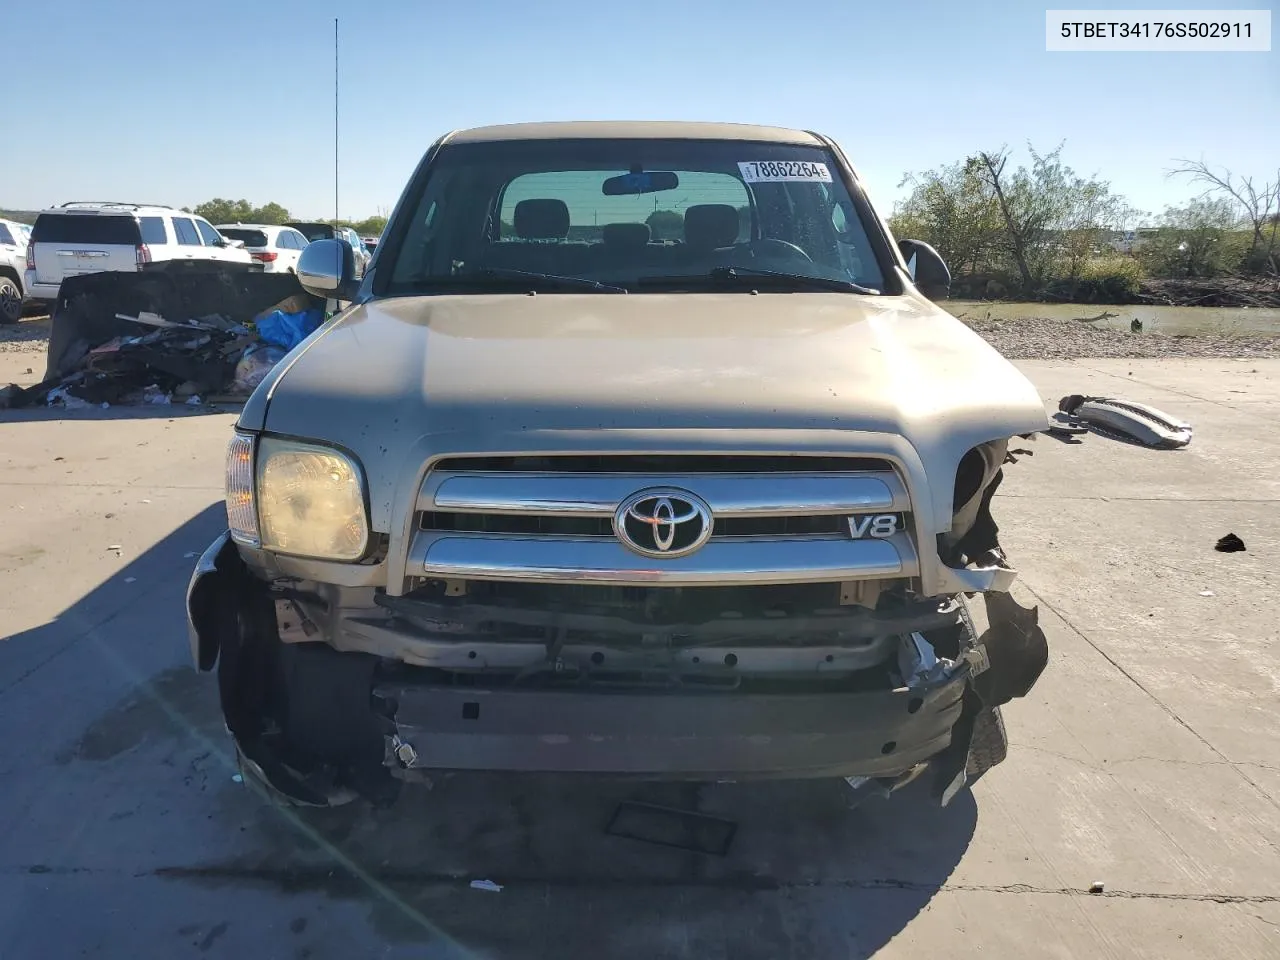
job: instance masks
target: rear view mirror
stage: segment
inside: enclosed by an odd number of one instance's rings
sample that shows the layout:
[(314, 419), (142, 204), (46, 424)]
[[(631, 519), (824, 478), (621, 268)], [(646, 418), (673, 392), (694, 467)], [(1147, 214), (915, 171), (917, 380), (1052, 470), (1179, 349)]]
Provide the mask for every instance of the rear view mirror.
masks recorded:
[(924, 241), (914, 240), (899, 240), (899, 249), (907, 264), (908, 270), (915, 285), (923, 295), (932, 300), (946, 299), (950, 294), (951, 274), (945, 262), (933, 247)]
[(354, 259), (352, 247), (343, 240), (318, 240), (309, 244), (303, 251), (297, 265), (297, 278), (304, 289), (315, 296), (345, 300), (351, 300), (356, 289)]
[(675, 189), (679, 184), (679, 179), (676, 173), (668, 171), (653, 171), (651, 172), (634, 172), (609, 178), (602, 184), (602, 193), (607, 196), (613, 196), (651, 193)]

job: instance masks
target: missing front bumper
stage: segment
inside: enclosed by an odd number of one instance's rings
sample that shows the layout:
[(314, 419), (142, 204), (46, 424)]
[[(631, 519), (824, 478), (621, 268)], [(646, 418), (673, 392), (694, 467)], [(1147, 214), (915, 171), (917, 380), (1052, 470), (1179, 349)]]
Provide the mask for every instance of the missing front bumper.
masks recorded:
[[(421, 679), (432, 672), (388, 675), (374, 655), (340, 652), (321, 642), (280, 643), (271, 588), (245, 566), (234, 544), (224, 534), (201, 557), (187, 590), (190, 643), (196, 667), (217, 672), (224, 715), (239, 747), (276, 791), (312, 803), (353, 789), (367, 796), (380, 793), (389, 764), (422, 769), (536, 771), (695, 780), (795, 779), (844, 776), (892, 779), (927, 761), (936, 774), (935, 791), (945, 803), (963, 786), (966, 766), (971, 777), (1004, 757), (1003, 728), (984, 721), (988, 694), (1023, 696), (1039, 669), (993, 691), (978, 656), (895, 689), (777, 693), (636, 689), (577, 690), (458, 685)], [(996, 748), (975, 741), (974, 729), (998, 732)]]

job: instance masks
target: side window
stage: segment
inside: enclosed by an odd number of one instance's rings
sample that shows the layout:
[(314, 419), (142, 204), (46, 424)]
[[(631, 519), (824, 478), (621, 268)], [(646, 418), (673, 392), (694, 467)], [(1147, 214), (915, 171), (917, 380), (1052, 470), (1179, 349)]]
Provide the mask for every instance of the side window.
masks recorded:
[(292, 242), (287, 232), (281, 231), (276, 237), (272, 245), (279, 249), (292, 249)]
[(149, 245), (163, 245), (169, 242), (163, 218), (154, 216), (143, 216), (139, 220), (142, 241)]
[(310, 241), (301, 233), (297, 231), (291, 231), (291, 235), (293, 236), (295, 245), (297, 249), (305, 249), (308, 245)]
[(6, 224), (0, 224), (0, 244), (12, 245), (16, 246), (16, 241)]
[(201, 237), (207, 246), (214, 246), (218, 245), (221, 239), (220, 235), (214, 227), (205, 221), (196, 219), (194, 222)]
[(172, 222), (174, 226), (178, 244), (186, 246), (201, 246), (199, 233), (190, 219), (174, 217)]

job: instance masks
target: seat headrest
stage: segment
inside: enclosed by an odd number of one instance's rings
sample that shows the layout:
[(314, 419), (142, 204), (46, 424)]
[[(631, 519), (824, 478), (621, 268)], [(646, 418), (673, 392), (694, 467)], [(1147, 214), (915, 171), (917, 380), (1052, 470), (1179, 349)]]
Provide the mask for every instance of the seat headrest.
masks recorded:
[(607, 223), (602, 229), (602, 240), (607, 247), (628, 250), (634, 250), (641, 249), (649, 243), (651, 238), (651, 231), (648, 224), (636, 222)]
[(516, 236), (526, 240), (564, 239), (568, 237), (570, 222), (569, 210), (565, 202), (558, 199), (544, 198), (525, 199), (516, 204), (513, 217), (513, 225)]
[(702, 204), (689, 207), (684, 213), (684, 231), (686, 243), (691, 247), (702, 250), (709, 250), (733, 245), (736, 241), (739, 231), (739, 214), (735, 207), (725, 204)]

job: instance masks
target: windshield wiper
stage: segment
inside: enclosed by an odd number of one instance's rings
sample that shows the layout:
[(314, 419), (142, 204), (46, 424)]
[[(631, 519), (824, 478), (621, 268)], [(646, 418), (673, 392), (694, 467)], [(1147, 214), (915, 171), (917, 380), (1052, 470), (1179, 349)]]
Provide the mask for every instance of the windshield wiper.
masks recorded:
[[(628, 293), (625, 287), (605, 283), (587, 278), (549, 274), (538, 272), (496, 267), (482, 267), (448, 279), (465, 281), (474, 278), (483, 278), (521, 280), (528, 280), (567, 288), (590, 289), (598, 292), (617, 293)], [(447, 284), (448, 280), (441, 278), (442, 283)]]
[(718, 266), (703, 274), (641, 277), (638, 282), (645, 285), (673, 284), (692, 281), (709, 280), (719, 283), (755, 287), (760, 286), (762, 280), (769, 284), (817, 290), (845, 292), (869, 295), (879, 295), (880, 291), (857, 284), (851, 281), (801, 274), (795, 274), (751, 267), (731, 266)]

